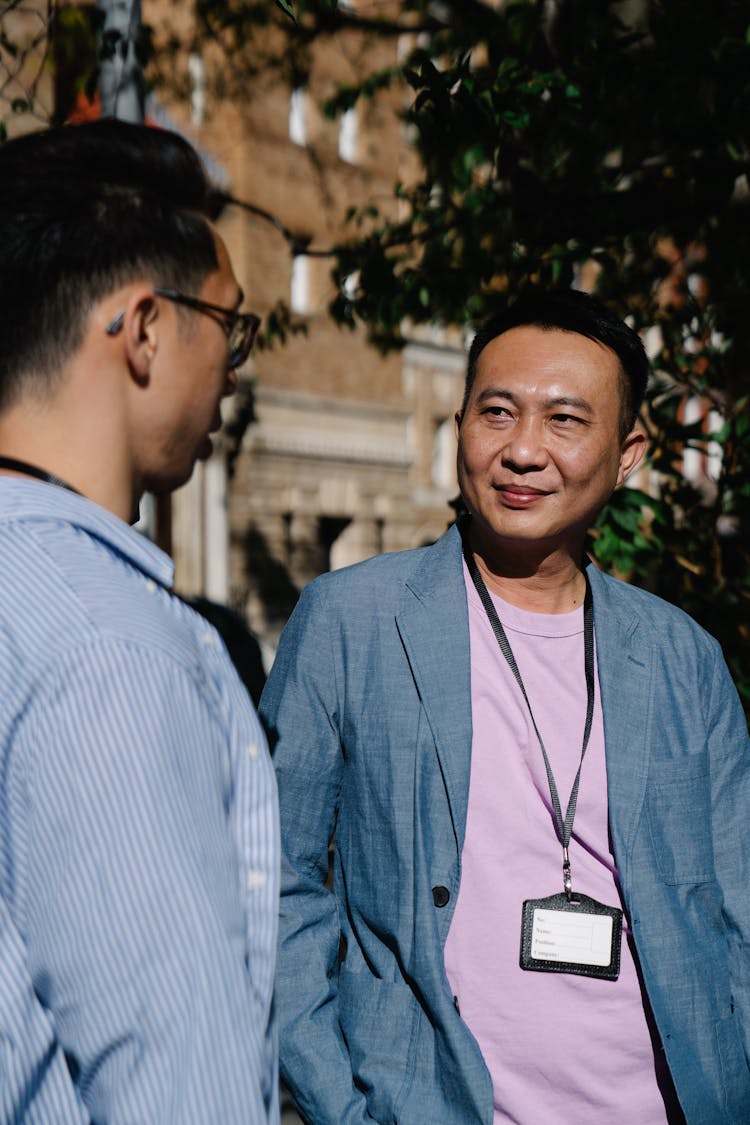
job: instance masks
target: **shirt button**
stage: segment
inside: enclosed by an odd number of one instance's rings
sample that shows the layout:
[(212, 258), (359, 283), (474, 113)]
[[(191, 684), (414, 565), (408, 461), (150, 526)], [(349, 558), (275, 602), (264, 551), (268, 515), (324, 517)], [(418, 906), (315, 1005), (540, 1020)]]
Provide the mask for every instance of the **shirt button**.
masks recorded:
[(252, 760), (257, 760), (260, 755), (260, 751), (258, 745), (255, 743), (251, 743), (247, 749), (248, 754)]
[(202, 633), (200, 640), (203, 645), (210, 648), (216, 647), (218, 642), (215, 634), (210, 632)]
[(146, 588), (149, 593), (153, 593), (157, 590), (157, 585), (155, 581), (149, 578), (146, 582)]
[(247, 885), (249, 890), (258, 890), (263, 888), (267, 881), (266, 873), (258, 869), (251, 869), (248, 874), (247, 879)]
[(439, 908), (445, 907), (448, 903), (450, 899), (450, 894), (448, 888), (439, 884), (438, 886), (433, 887), (432, 892), (434, 905)]

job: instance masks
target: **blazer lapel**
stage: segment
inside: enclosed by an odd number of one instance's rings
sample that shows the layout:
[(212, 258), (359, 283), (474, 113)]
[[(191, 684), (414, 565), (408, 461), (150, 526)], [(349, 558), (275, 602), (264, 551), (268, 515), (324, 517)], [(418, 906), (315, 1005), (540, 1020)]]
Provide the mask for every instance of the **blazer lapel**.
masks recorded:
[(459, 850), (463, 844), (468, 799), (472, 732), (469, 633), (466, 593), (463, 575), (460, 536), (453, 528), (426, 553), (422, 564), (408, 580), (404, 606), (397, 615), (396, 622), (434, 740), (448, 798)]
[(588, 571), (593, 594), (598, 671), (605, 735), (610, 829), (612, 834), (614, 852), (621, 874), (628, 860), (646, 788), (649, 754), (648, 734), (651, 700), (653, 651), (647, 643), (637, 615), (619, 595), (619, 587), (591, 566)]

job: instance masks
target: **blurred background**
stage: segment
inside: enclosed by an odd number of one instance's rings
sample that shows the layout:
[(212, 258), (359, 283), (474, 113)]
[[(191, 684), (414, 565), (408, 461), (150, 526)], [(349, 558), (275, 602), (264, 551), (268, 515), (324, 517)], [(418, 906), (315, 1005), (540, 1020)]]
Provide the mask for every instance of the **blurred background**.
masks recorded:
[(250, 308), (264, 317), (264, 332), (242, 377), (213, 456), (172, 498), (145, 498), (140, 527), (176, 559), (176, 588), (235, 636), (247, 625), (260, 648), (248, 657), (248, 684), (269, 668), (281, 629), (302, 587), (317, 574), (378, 553), (430, 543), (453, 521), (456, 503), (454, 412), (460, 404), (467, 346), (476, 323), (524, 288), (573, 285), (599, 293), (641, 332), (654, 368), (643, 420), (651, 441), (649, 462), (614, 499), (591, 532), (590, 549), (598, 564), (681, 605), (720, 639), (746, 703), (750, 707), (750, 224), (750, 11), (745, 0), (691, 0), (689, 6), (645, 0), (153, 0), (84, 2), (3, 0), (0, 4), (0, 128), (2, 136), (107, 114), (178, 130), (197, 146), (215, 183), (217, 219)]

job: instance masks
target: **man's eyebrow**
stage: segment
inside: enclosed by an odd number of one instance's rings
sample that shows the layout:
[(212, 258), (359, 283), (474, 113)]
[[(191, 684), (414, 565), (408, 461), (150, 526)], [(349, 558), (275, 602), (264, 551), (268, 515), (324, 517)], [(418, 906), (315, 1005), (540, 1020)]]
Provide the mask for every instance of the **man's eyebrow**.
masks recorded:
[[(575, 395), (560, 395), (550, 397), (544, 400), (542, 404), (545, 409), (549, 409), (557, 407), (572, 407), (588, 414), (593, 414), (594, 410), (592, 406), (587, 400)], [(518, 405), (519, 397), (511, 391), (501, 387), (487, 387), (477, 396), (477, 402), (481, 404), (490, 399), (502, 398), (508, 400), (514, 405)]]
[(549, 398), (545, 401), (544, 405), (548, 408), (568, 406), (580, 410), (589, 414), (593, 414), (594, 410), (591, 404), (586, 400), (580, 397), (571, 395), (563, 395)]
[(517, 398), (512, 391), (499, 387), (494, 387), (490, 386), (481, 391), (477, 398), (477, 402), (481, 403), (493, 398), (506, 398), (514, 404), (517, 404)]

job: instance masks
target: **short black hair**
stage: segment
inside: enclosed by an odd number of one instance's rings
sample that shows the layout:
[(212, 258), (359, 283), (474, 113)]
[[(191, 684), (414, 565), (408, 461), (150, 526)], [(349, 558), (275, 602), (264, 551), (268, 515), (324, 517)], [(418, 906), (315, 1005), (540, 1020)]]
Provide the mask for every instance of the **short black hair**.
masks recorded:
[(576, 333), (601, 343), (613, 351), (619, 360), (621, 372), (622, 408), (620, 414), (620, 438), (624, 438), (634, 426), (646, 391), (650, 368), (649, 360), (639, 336), (604, 303), (587, 293), (570, 289), (545, 292), (528, 292), (520, 295), (502, 311), (492, 316), (479, 327), (470, 346), (461, 415), (465, 411), (472, 389), (479, 357), (486, 346), (493, 340), (514, 327), (529, 326)]
[(0, 146), (0, 409), (7, 407), (23, 388), (44, 391), (81, 344), (91, 308), (111, 291), (141, 276), (152, 278), (155, 286), (185, 289), (197, 288), (218, 264), (213, 236), (207, 219), (211, 213), (211, 186), (196, 151), (184, 139), (169, 131), (107, 119), (89, 123), (65, 126), (18, 137)]

